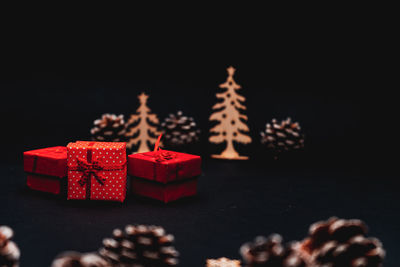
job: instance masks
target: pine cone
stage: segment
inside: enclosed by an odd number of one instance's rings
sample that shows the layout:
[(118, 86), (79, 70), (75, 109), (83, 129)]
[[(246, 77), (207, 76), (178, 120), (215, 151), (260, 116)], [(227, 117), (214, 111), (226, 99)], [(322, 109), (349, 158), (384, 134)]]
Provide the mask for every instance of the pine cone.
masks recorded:
[(123, 142), (125, 139), (125, 130), (126, 132), (125, 125), (124, 116), (122, 115), (117, 116), (114, 114), (103, 114), (101, 118), (94, 121), (94, 126), (91, 130), (92, 140), (96, 141), (109, 142)]
[(272, 119), (272, 123), (267, 123), (266, 126), (265, 132), (261, 132), (261, 143), (266, 145), (276, 156), (283, 152), (297, 150), (304, 148), (304, 135), (301, 131), (301, 128), (298, 122), (291, 122), (291, 117), (278, 123), (276, 119)]
[(70, 251), (72, 252), (65, 252), (56, 257), (51, 266), (52, 267), (111, 267), (111, 264), (109, 263), (99, 255), (95, 253), (86, 253), (82, 254), (78, 252), (74, 252)]
[(161, 124), (163, 135), (163, 142), (165, 146), (174, 148), (178, 147), (182, 147), (194, 144), (199, 140), (200, 131), (197, 126), (192, 117), (183, 116), (182, 112), (180, 110), (175, 114), (170, 114)]
[(381, 266), (385, 255), (381, 242), (375, 238), (369, 238), (365, 237), (367, 230), (365, 223), (359, 220), (346, 220), (333, 217), (328, 220), (315, 223), (310, 227), (309, 233), (309, 237), (302, 242), (301, 251), (308, 255), (315, 266), (344, 267), (376, 267)]
[(178, 264), (178, 253), (173, 246), (174, 237), (171, 235), (167, 235), (162, 227), (156, 226), (137, 225), (139, 226), (127, 225), (124, 231), (116, 228), (113, 232), (113, 237), (104, 239), (103, 242), (104, 247), (99, 250), (100, 254), (111, 262), (115, 267), (126, 267), (130, 266), (141, 267), (151, 267), (174, 266)]
[(20, 256), (20, 252), (18, 248), (14, 242), (10, 240), (13, 236), (13, 231), (10, 227), (6, 226), (0, 226), (0, 267), (18, 267), (19, 260)]
[(227, 258), (223, 257), (222, 258), (216, 259), (207, 259), (206, 264), (208, 265), (205, 267), (240, 267), (240, 261), (238, 260), (231, 260)]
[(241, 254), (248, 267), (262, 266), (269, 267), (306, 267), (306, 262), (297, 251), (294, 243), (286, 246), (286, 247), (282, 245), (282, 237), (277, 234), (273, 234), (266, 238), (261, 236), (257, 237), (252, 243), (247, 243), (241, 246), (240, 251)]

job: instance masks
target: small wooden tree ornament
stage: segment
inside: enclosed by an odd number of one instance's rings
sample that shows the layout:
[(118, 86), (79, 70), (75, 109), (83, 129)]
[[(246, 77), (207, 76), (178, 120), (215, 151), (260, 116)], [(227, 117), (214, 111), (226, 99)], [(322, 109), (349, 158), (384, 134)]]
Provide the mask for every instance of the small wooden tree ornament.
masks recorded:
[(210, 136), (209, 141), (213, 143), (219, 143), (226, 142), (226, 148), (220, 155), (212, 155), (213, 158), (237, 160), (245, 160), (249, 158), (246, 156), (240, 156), (238, 152), (235, 150), (233, 141), (245, 144), (251, 143), (251, 138), (244, 132), (249, 132), (249, 127), (242, 121), (247, 121), (247, 116), (240, 113), (240, 110), (246, 110), (246, 107), (242, 104), (245, 100), (244, 96), (239, 95), (236, 91), (242, 88), (237, 84), (233, 78), (236, 69), (231, 66), (227, 69), (228, 75), (227, 81), (219, 86), (222, 89), (226, 89), (226, 91), (216, 94), (217, 98), (223, 99), (223, 101), (216, 104), (211, 108), (216, 111), (209, 118), (210, 121), (219, 121), (219, 124), (210, 129), (210, 132), (215, 135)]
[[(151, 150), (148, 145), (149, 142), (152, 145), (154, 145), (156, 141), (159, 134), (156, 126), (159, 122), (156, 114), (150, 114), (151, 110), (147, 105), (147, 100), (149, 96), (142, 92), (138, 97), (140, 104), (136, 114), (132, 114), (127, 122), (127, 126), (128, 130), (126, 135), (129, 139), (127, 142), (127, 146), (130, 150), (133, 145), (137, 145), (140, 141), (140, 145), (137, 151), (139, 153), (147, 152)], [(132, 137), (136, 135), (136, 137)]]

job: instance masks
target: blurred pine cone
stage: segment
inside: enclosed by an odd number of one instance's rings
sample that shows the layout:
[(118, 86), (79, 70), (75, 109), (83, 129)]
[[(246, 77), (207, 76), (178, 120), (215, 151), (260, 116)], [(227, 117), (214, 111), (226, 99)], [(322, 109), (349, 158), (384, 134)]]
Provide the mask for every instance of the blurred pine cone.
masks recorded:
[(286, 247), (282, 245), (282, 237), (277, 234), (272, 234), (267, 238), (260, 236), (255, 238), (254, 242), (245, 243), (245, 244), (241, 246), (240, 251), (241, 254), (248, 267), (262, 266), (269, 267), (303, 267), (307, 266), (305, 261), (297, 251), (295, 248), (295, 243), (287, 245)]
[(167, 147), (175, 148), (183, 147), (194, 144), (199, 141), (200, 130), (198, 128), (192, 117), (183, 116), (182, 112), (179, 111), (175, 114), (170, 114), (161, 124), (163, 135), (163, 144)]
[(10, 240), (13, 236), (13, 231), (10, 227), (6, 226), (0, 226), (0, 267), (18, 267), (19, 264), (20, 252), (18, 248), (14, 242)]
[(238, 260), (233, 260), (223, 257), (222, 258), (214, 259), (207, 259), (206, 264), (207, 264), (206, 267), (240, 267), (240, 261)]
[(86, 253), (82, 254), (78, 252), (74, 252), (72, 251), (70, 252), (65, 252), (57, 256), (53, 262), (51, 266), (52, 267), (111, 267), (111, 264), (109, 263), (99, 255), (95, 253)]
[(298, 122), (292, 122), (290, 117), (285, 120), (282, 120), (279, 124), (276, 119), (272, 119), (271, 123), (267, 123), (265, 131), (261, 133), (261, 143), (266, 145), (268, 149), (272, 151), (275, 155), (279, 155), (283, 152), (297, 150), (304, 148), (304, 135)]
[(124, 116), (122, 115), (117, 116), (114, 114), (103, 114), (101, 118), (94, 121), (94, 126), (91, 130), (92, 140), (96, 141), (107, 142), (123, 142), (125, 139), (125, 130), (126, 132), (125, 125)]
[(173, 246), (174, 237), (171, 235), (167, 235), (162, 227), (157, 226), (137, 225), (139, 226), (127, 225), (124, 231), (118, 229), (114, 229), (112, 238), (107, 238), (103, 240), (103, 247), (99, 251), (102, 256), (110, 261), (115, 267), (126, 267), (130, 266), (141, 267), (151, 267), (174, 266), (178, 264), (178, 253)]
[(301, 245), (301, 251), (308, 256), (315, 266), (344, 267), (376, 267), (381, 266), (385, 255), (381, 242), (375, 238), (369, 238), (365, 237), (367, 230), (365, 223), (359, 220), (346, 220), (333, 217), (325, 221), (318, 222), (311, 225), (309, 232), (309, 237), (304, 240)]

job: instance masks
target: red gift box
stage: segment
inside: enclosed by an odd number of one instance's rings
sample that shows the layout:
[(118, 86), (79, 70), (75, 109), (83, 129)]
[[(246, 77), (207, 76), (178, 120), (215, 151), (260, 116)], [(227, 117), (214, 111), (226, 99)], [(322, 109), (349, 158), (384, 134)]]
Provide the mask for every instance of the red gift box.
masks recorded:
[(126, 195), (127, 168), (126, 165), (126, 144), (121, 142), (101, 142), (79, 141), (74, 143), (69, 143), (67, 147), (68, 151), (68, 199), (87, 199), (98, 200), (117, 201), (124, 202)]
[(28, 173), (27, 180), (27, 185), (30, 189), (56, 194), (60, 194), (63, 180), (65, 179), (67, 171), (67, 147), (58, 146), (56, 147), (52, 147), (23, 152), (24, 166), (24, 171)]
[(131, 180), (132, 192), (136, 194), (160, 200), (164, 202), (169, 202), (184, 197), (195, 195), (197, 188), (197, 178), (201, 173), (201, 157), (199, 156), (182, 153), (163, 150), (133, 154), (128, 156), (128, 174), (134, 177)]
[(166, 203), (182, 198), (196, 195), (197, 191), (197, 178), (190, 179), (168, 184), (159, 183), (140, 178), (132, 178), (131, 181), (132, 191), (134, 194), (155, 199), (162, 201)]
[(129, 175), (155, 181), (166, 184), (167, 183), (194, 177), (201, 175), (201, 157), (199, 156), (183, 153), (175, 152), (164, 150), (155, 151), (142, 153), (132, 154), (128, 156), (128, 171)]

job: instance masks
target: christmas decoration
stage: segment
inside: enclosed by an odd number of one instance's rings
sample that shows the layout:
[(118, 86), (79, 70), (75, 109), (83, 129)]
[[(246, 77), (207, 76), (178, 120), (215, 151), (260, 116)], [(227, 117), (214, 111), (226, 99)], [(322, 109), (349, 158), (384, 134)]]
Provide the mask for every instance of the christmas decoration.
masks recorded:
[(138, 96), (140, 102), (140, 106), (137, 110), (137, 114), (132, 114), (126, 124), (127, 129), (126, 136), (128, 138), (127, 145), (128, 148), (131, 149), (133, 145), (137, 145), (140, 141), (140, 145), (137, 151), (139, 153), (148, 152), (150, 150), (147, 143), (154, 144), (156, 140), (156, 138), (159, 134), (156, 127), (159, 121), (156, 115), (150, 113), (151, 111), (147, 106), (147, 100), (149, 96), (143, 93)]
[(96, 141), (109, 142), (121, 142), (125, 141), (125, 123), (123, 115), (116, 116), (115, 114), (103, 114), (101, 118), (94, 121), (94, 127), (90, 131), (92, 136), (92, 140)]
[(242, 104), (245, 100), (245, 98), (237, 93), (237, 90), (241, 89), (241, 86), (235, 83), (233, 77), (235, 70), (232, 66), (227, 69), (229, 75), (225, 83), (221, 84), (219, 87), (226, 90), (225, 92), (215, 94), (217, 98), (223, 99), (223, 101), (214, 105), (212, 109), (216, 110), (209, 118), (210, 121), (219, 121), (219, 124), (218, 124), (209, 130), (213, 135), (209, 139), (210, 142), (215, 143), (219, 143), (226, 142), (226, 149), (219, 155), (212, 155), (213, 158), (244, 160), (249, 158), (246, 156), (240, 156), (235, 150), (233, 141), (246, 144), (251, 143), (251, 138), (245, 133), (250, 131), (248, 127), (243, 121), (247, 121), (247, 116), (240, 113), (240, 110), (244, 110), (247, 108)]
[(60, 194), (66, 179), (67, 159), (67, 151), (66, 147), (59, 146), (55, 147), (52, 147), (23, 152), (24, 166), (24, 170), (27, 174), (27, 186), (33, 190), (41, 191), (56, 194)]
[(279, 124), (276, 119), (272, 119), (272, 122), (266, 124), (266, 128), (264, 132), (261, 132), (261, 143), (266, 145), (267, 148), (274, 153), (274, 157), (277, 158), (280, 153), (288, 151), (298, 150), (304, 148), (304, 135), (298, 122), (292, 122), (291, 118), (287, 118), (286, 120), (282, 120)]
[(82, 254), (78, 252), (74, 252), (70, 251), (72, 252), (65, 252), (57, 256), (53, 262), (51, 266), (52, 267), (112, 267), (112, 266), (108, 261), (104, 259), (99, 255), (95, 253), (86, 253)]
[(207, 266), (205, 267), (240, 267), (240, 261), (238, 260), (231, 260), (227, 258), (223, 257), (222, 258), (216, 259), (207, 259)]
[(170, 234), (166, 234), (165, 230), (159, 226), (135, 225), (127, 225), (124, 230), (114, 229), (112, 238), (107, 238), (103, 240), (103, 248), (99, 249), (99, 253), (116, 267), (129, 266), (155, 267), (170, 266), (176, 266), (178, 263), (178, 253), (173, 246), (174, 237)]
[(13, 231), (10, 227), (6, 226), (0, 226), (0, 267), (18, 267), (19, 265), (20, 252), (17, 246), (11, 239), (13, 236)]
[(197, 186), (197, 178), (201, 173), (201, 157), (184, 153), (175, 152), (159, 149), (158, 145), (160, 141), (161, 136), (157, 140), (155, 151), (143, 153), (132, 154), (128, 156), (128, 173), (132, 177), (131, 181), (133, 193), (140, 195), (157, 199), (166, 202), (176, 200), (182, 197), (190, 196), (196, 194)]
[(282, 237), (277, 234), (273, 234), (267, 238), (260, 236), (255, 239), (254, 242), (246, 243), (240, 247), (240, 252), (244, 260), (248, 264), (245, 266), (254, 267), (252, 266), (281, 267), (303, 267), (307, 266), (306, 261), (302, 258), (300, 254), (295, 248), (295, 244), (290, 244), (285, 247), (282, 243)]
[(364, 222), (357, 220), (346, 220), (333, 217), (325, 221), (318, 222), (311, 225), (309, 232), (309, 236), (302, 242), (300, 250), (303, 254), (309, 257), (314, 264), (313, 266), (322, 267), (322, 266), (341, 267), (363, 266), (374, 267), (382, 266), (382, 263), (385, 256), (385, 252), (380, 241), (375, 238), (368, 238), (365, 236), (367, 232), (367, 227)]
[(201, 157), (199, 156), (183, 153), (164, 150), (159, 150), (150, 152), (133, 154), (128, 156), (128, 163), (129, 175), (166, 184), (174, 181), (195, 177), (201, 174)]
[(164, 138), (163, 144), (167, 147), (175, 149), (183, 149), (199, 141), (199, 137), (200, 131), (197, 126), (192, 117), (183, 116), (183, 112), (179, 111), (175, 114), (170, 114), (161, 124), (161, 126)]
[(68, 199), (90, 199), (97, 200), (118, 201), (123, 202), (126, 194), (126, 177), (127, 173), (126, 160), (126, 144), (119, 142), (90, 142), (81, 141), (73, 143), (69, 143), (67, 147), (68, 151)]

